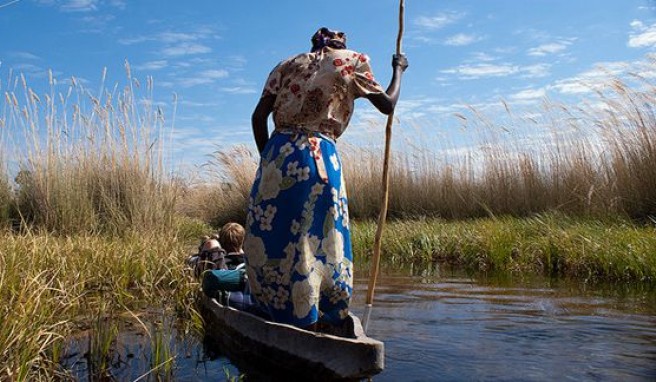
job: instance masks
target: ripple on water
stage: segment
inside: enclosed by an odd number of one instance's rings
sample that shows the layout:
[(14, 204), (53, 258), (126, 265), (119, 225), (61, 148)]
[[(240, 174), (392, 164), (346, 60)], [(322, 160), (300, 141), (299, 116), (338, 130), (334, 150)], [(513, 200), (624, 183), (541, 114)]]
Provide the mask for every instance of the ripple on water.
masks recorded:
[[(552, 285), (552, 280), (542, 280), (514, 285), (496, 286), (492, 283), (477, 283), (474, 279), (454, 278), (435, 278), (431, 283), (424, 277), (396, 274), (389, 278), (382, 274), (376, 290), (375, 301), (368, 324), (368, 334), (386, 343), (386, 369), (375, 381), (474, 380), (652, 380), (656, 379), (656, 302), (639, 291), (634, 296), (624, 288), (623, 293), (614, 293), (611, 288), (601, 292), (588, 285), (581, 289), (561, 281)], [(355, 312), (366, 292), (366, 280), (356, 280)], [(645, 301), (653, 305), (645, 307)]]

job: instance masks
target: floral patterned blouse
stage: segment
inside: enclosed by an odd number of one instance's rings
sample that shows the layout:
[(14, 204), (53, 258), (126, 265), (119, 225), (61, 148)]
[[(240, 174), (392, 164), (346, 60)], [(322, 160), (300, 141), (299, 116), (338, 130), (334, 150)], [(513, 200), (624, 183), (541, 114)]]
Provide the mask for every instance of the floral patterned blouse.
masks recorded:
[(354, 107), (354, 100), (365, 95), (384, 91), (374, 78), (370, 65), (369, 59), (366, 55), (347, 49), (334, 49), (326, 47), (318, 51), (300, 54), (282, 62), (275, 67), (267, 79), (262, 96), (276, 95), (273, 111), (273, 116), (276, 129), (295, 128), (306, 131), (320, 132), (337, 139), (345, 130), (353, 113)]

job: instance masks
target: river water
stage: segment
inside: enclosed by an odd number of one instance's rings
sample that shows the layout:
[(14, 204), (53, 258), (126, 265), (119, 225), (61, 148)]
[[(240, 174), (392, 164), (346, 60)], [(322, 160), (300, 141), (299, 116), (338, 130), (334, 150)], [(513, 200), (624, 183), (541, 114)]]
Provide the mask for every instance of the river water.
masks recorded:
[[(386, 369), (374, 381), (482, 380), (493, 381), (524, 380), (529, 381), (604, 380), (613, 381), (656, 381), (656, 294), (653, 288), (642, 289), (624, 285), (591, 286), (581, 282), (568, 282), (563, 280), (471, 277), (455, 273), (440, 273), (439, 268), (389, 272), (381, 277), (367, 324), (367, 334), (385, 342), (386, 352)], [(365, 314), (367, 309), (361, 308), (366, 291), (365, 280), (358, 284), (354, 311)]]
[[(497, 381), (656, 381), (656, 291), (653, 287), (638, 284), (590, 285), (584, 282), (538, 278), (494, 277), (445, 271), (436, 266), (424, 268), (386, 269), (379, 276), (373, 308), (365, 309), (366, 279), (356, 279), (352, 309), (363, 321), (368, 335), (384, 342), (386, 351), (385, 370), (373, 378), (374, 381), (447, 381), (474, 380)], [(175, 357), (171, 379), (178, 381), (217, 381), (234, 380), (241, 372), (215, 349), (191, 334), (183, 335), (178, 332), (171, 335), (172, 353)], [(129, 354), (117, 355), (120, 360), (111, 372), (118, 380), (156, 380), (147, 373), (153, 363), (148, 361), (149, 344), (128, 331), (119, 336), (120, 348), (127, 349)], [(79, 380), (89, 380), (84, 360), (79, 358), (72, 366)]]

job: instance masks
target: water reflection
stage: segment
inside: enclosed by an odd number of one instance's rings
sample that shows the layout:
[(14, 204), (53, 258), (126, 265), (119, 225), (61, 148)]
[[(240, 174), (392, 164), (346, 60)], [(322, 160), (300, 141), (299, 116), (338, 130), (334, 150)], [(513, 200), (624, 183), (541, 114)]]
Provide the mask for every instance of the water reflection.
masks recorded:
[[(470, 276), (450, 271), (409, 268), (405, 270), (389, 271), (381, 276), (368, 326), (368, 334), (386, 343), (386, 369), (375, 381), (474, 380), (652, 380), (656, 378), (656, 304), (653, 289), (632, 289), (626, 286), (590, 285), (563, 280)], [(358, 280), (355, 306), (362, 305), (366, 290), (366, 280)]]
[[(239, 370), (223, 355), (215, 344), (204, 340), (196, 334), (188, 330), (188, 325), (175, 319), (173, 314), (160, 310), (143, 312), (137, 321), (128, 317), (116, 317), (102, 321), (79, 334), (68, 342), (65, 355), (61, 361), (62, 367), (68, 370), (73, 380), (82, 382), (104, 381), (227, 381), (239, 378)], [(111, 327), (118, 328), (112, 338), (107, 337), (104, 333)], [(102, 342), (108, 346), (99, 347), (94, 345), (99, 337), (107, 338)]]
[[(377, 285), (374, 304), (366, 324), (368, 335), (385, 342), (387, 368), (373, 381), (496, 380), (621, 380), (656, 380), (656, 294), (652, 285), (604, 285), (558, 279), (528, 278), (511, 275), (473, 275), (440, 267), (434, 264), (424, 267), (413, 266), (383, 269)], [(170, 379), (178, 381), (219, 381), (234, 380), (241, 372), (217, 348), (190, 333), (182, 331), (172, 322), (158, 325), (163, 330), (175, 359)], [(151, 373), (153, 339), (134, 327), (123, 327), (114, 346), (111, 373), (116, 380), (132, 380), (144, 376), (142, 380), (162, 380)], [(85, 353), (88, 341), (82, 339), (69, 349), (75, 356), (67, 359), (67, 363), (79, 380), (90, 380), (89, 367)], [(365, 316), (366, 268), (357, 272), (352, 310), (361, 317)]]

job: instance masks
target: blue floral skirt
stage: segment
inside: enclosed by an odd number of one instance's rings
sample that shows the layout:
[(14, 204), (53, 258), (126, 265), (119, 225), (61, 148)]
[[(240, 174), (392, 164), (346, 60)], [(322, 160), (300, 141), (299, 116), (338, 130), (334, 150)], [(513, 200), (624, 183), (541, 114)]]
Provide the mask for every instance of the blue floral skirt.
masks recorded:
[(348, 315), (348, 306), (352, 290), (352, 258), (346, 190), (339, 156), (334, 141), (323, 135), (316, 133), (275, 132), (265, 146), (250, 196), (247, 220), (247, 233), (244, 246), (247, 262), (247, 273), (251, 291), (260, 307), (270, 314), (274, 321), (305, 327), (318, 321), (338, 324)]

